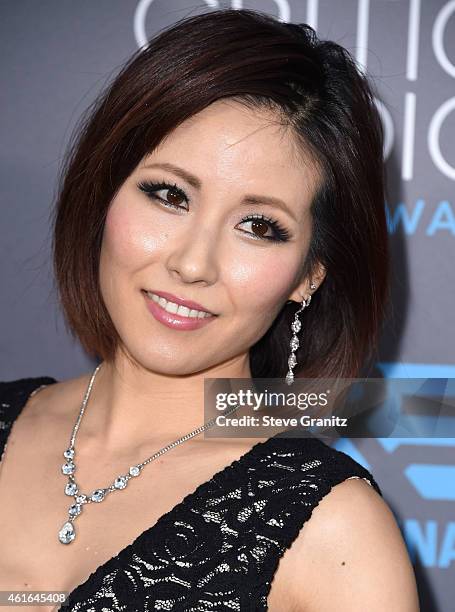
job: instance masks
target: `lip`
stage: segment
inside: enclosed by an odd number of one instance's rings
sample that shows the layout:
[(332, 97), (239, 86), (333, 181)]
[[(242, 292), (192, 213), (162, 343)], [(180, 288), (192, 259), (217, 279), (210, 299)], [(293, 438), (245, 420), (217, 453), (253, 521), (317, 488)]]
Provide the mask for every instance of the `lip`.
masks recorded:
[(143, 290), (157, 295), (175, 303), (189, 308), (190, 310), (193, 309), (210, 313), (210, 314), (214, 315), (216, 314), (210, 311), (202, 305), (198, 303), (191, 300), (187, 300), (176, 296), (170, 293), (162, 291), (156, 291), (152, 289)]
[[(205, 326), (217, 318), (213, 313), (211, 316), (202, 318), (196, 318), (186, 317), (176, 314), (168, 312), (157, 303), (150, 299), (144, 289), (142, 290), (147, 308), (157, 321), (170, 328), (175, 330), (186, 331), (195, 330)], [(165, 297), (165, 296), (161, 291), (158, 295)]]

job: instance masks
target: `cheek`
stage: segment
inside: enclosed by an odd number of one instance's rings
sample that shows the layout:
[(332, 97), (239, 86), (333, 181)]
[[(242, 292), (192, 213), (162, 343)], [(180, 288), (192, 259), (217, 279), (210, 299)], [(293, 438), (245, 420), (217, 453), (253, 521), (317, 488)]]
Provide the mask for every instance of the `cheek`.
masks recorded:
[(138, 210), (134, 211), (134, 204), (127, 206), (125, 202), (114, 200), (107, 214), (104, 230), (102, 246), (102, 257), (105, 267), (127, 270), (140, 267), (142, 263), (150, 252), (156, 249), (158, 245), (154, 241), (155, 232), (147, 231), (147, 218)]
[(145, 225), (141, 220), (140, 211), (134, 211), (134, 206), (128, 206), (124, 199), (114, 199), (107, 213), (104, 229), (100, 257), (99, 280), (102, 295), (110, 313), (115, 318), (115, 313), (122, 303), (126, 303), (131, 290), (131, 280), (134, 276), (135, 271), (144, 267), (147, 263), (147, 255), (150, 251), (150, 234), (146, 232)]
[(233, 260), (230, 267), (230, 284), (236, 295), (231, 297), (242, 310), (254, 313), (255, 318), (258, 314), (264, 314), (268, 317), (275, 315), (289, 295), (294, 280), (301, 264), (301, 254), (284, 248), (282, 254), (278, 248), (262, 249), (258, 248), (259, 254), (246, 260), (237, 261)]

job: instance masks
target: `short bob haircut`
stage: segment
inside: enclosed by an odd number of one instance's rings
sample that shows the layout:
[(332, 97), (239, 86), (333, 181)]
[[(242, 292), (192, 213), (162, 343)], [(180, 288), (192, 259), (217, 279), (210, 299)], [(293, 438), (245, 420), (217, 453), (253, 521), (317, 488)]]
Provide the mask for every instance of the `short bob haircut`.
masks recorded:
[[(385, 208), (385, 173), (383, 161), (383, 130), (369, 77), (361, 74), (348, 51), (333, 41), (322, 41), (308, 24), (285, 24), (259, 11), (220, 9), (183, 19), (156, 35), (145, 48), (137, 50), (82, 117), (74, 133), (61, 172), (56, 205), (53, 214), (53, 261), (58, 294), (69, 331), (90, 355), (110, 362), (123, 345), (102, 299), (99, 282), (99, 260), (104, 224), (109, 205), (121, 185), (141, 161), (177, 126), (220, 98), (233, 98), (251, 109), (272, 109), (293, 131), (305, 154), (314, 161), (322, 175), (321, 183), (311, 205), (313, 235), (302, 273), (311, 276), (318, 261), (324, 265), (327, 275), (301, 316), (302, 326), (296, 377), (357, 377), (366, 359), (375, 355), (389, 297), (389, 255)], [(284, 377), (287, 373), (292, 320), (299, 303), (286, 303), (267, 332), (249, 350), (252, 377)]]

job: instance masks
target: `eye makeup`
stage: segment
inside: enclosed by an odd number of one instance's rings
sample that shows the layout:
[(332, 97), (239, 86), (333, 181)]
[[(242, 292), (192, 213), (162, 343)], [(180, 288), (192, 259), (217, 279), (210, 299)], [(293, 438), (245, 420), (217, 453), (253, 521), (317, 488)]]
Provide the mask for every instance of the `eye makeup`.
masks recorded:
[(143, 181), (138, 184), (139, 190), (145, 193), (149, 198), (161, 201), (172, 208), (180, 209), (184, 207), (175, 204), (157, 195), (157, 192), (162, 191), (169, 191), (181, 198), (187, 203), (189, 203), (189, 199), (185, 192), (175, 184), (172, 184), (165, 181), (154, 182), (150, 181)]
[[(172, 183), (165, 181), (140, 181), (137, 186), (140, 191), (146, 194), (149, 199), (160, 202), (166, 207), (176, 210), (189, 211), (188, 207), (175, 202), (169, 201), (169, 197), (177, 198), (189, 205), (190, 199), (182, 188), (178, 187), (176, 183)], [(243, 232), (253, 237), (256, 240), (273, 242), (277, 243), (282, 242), (287, 242), (290, 238), (290, 233), (276, 220), (261, 213), (248, 215), (241, 220), (239, 224), (250, 223), (260, 227), (261, 223), (273, 232), (273, 236), (259, 235), (249, 231)], [(167, 197), (161, 197), (158, 193), (162, 191), (168, 193)]]

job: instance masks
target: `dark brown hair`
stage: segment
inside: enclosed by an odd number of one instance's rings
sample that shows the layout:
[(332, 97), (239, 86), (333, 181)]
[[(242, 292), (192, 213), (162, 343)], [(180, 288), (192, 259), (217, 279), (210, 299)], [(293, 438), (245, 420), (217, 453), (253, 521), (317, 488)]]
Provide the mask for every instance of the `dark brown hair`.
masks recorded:
[[(134, 53), (111, 84), (97, 98), (77, 127), (63, 166), (53, 221), (53, 252), (56, 284), (69, 330), (90, 355), (110, 361), (122, 343), (102, 299), (99, 283), (99, 257), (106, 212), (118, 189), (146, 154), (150, 153), (176, 126), (221, 98), (234, 97), (251, 108), (274, 108), (294, 131), (304, 151), (316, 160), (323, 180), (312, 202), (313, 235), (302, 273), (312, 275), (318, 261), (326, 268), (326, 278), (301, 316), (302, 327), (296, 374), (311, 377), (355, 377), (368, 357), (374, 356), (389, 290), (388, 239), (384, 207), (383, 133), (370, 79), (360, 73), (348, 51), (332, 41), (321, 41), (307, 24), (285, 24), (261, 12), (228, 9), (209, 12), (182, 20), (152, 38), (147, 47)], [(285, 304), (269, 330), (249, 351), (252, 377), (284, 377), (288, 368), (290, 326), (298, 303)]]

